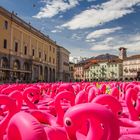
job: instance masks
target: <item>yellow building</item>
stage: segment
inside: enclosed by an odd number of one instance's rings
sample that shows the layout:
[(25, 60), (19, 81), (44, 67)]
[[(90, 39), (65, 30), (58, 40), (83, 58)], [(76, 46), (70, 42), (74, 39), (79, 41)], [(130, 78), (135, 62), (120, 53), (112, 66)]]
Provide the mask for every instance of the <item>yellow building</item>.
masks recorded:
[(13, 13), (11, 13), (5, 9), (1, 7), (0, 8), (0, 81), (6, 81), (8, 82), (9, 80), (14, 81), (17, 79), (28, 82), (29, 81), (35, 81), (42, 80), (50, 82), (55, 81), (56, 77), (56, 56), (57, 47), (56, 42), (52, 40), (47, 36), (46, 36), (36, 29), (18, 17)]

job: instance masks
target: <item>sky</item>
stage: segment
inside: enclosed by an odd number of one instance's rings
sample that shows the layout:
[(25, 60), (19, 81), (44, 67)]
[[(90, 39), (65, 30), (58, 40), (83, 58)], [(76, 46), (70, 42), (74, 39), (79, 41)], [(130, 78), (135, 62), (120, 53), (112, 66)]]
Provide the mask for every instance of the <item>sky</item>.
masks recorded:
[(140, 54), (140, 0), (0, 0), (0, 5), (10, 11), (14, 11), (17, 15), (28, 23), (30, 22), (32, 26), (33, 26), (55, 41), (56, 41), (58, 45), (62, 46), (71, 52), (70, 57), (93, 57), (102, 54), (110, 53), (111, 54), (119, 55), (118, 47), (126, 47), (128, 55)]

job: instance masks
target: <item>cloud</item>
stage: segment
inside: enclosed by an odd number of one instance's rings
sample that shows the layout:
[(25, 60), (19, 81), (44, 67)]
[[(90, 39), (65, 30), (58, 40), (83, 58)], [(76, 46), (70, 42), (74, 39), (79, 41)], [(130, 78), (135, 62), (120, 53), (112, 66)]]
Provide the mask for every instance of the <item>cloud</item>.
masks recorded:
[(136, 35), (119, 36), (113, 37), (109, 37), (104, 40), (100, 42), (96, 42), (96, 44), (94, 44), (91, 48), (91, 50), (96, 51), (108, 51), (112, 50), (116, 51), (117, 50), (121, 47), (124, 47), (128, 49), (128, 51), (133, 52), (140, 51), (140, 34), (136, 34)]
[(84, 41), (91, 43), (97, 41), (94, 39), (87, 39)]
[(39, 18), (50, 18), (60, 13), (61, 12), (65, 12), (65, 11), (70, 9), (74, 7), (79, 4), (78, 0), (67, 0), (69, 1), (61, 0), (44, 0), (41, 2), (44, 2), (46, 4), (45, 7), (42, 7), (39, 12), (40, 13), (38, 13), (34, 16), (33, 17), (41, 19)]
[(63, 18), (63, 15), (60, 15), (59, 18)]
[(95, 45), (95, 46), (91, 48), (91, 50), (98, 51), (103, 51), (110, 50), (110, 47), (106, 44), (101, 44), (103, 45), (99, 44), (97, 45)]
[(140, 34), (135, 34), (137, 35), (133, 35), (130, 39), (130, 41), (137, 41), (135, 42), (140, 41)]
[(75, 16), (69, 21), (63, 24), (62, 27), (65, 27), (72, 30), (78, 29), (82, 29), (86, 28), (95, 27), (105, 23), (122, 17), (126, 15), (134, 12), (134, 10), (133, 6), (138, 5), (140, 4), (140, 0), (110, 0), (110, 1), (103, 3), (99, 5), (93, 6), (91, 6), (91, 9), (88, 9)]
[(133, 52), (139, 53), (140, 49), (140, 41), (136, 41), (138, 42), (125, 43), (121, 45), (114, 46), (114, 49), (119, 49), (117, 48), (123, 47), (127, 48), (128, 51)]
[(114, 32), (118, 30), (121, 30), (123, 28), (121, 27), (117, 27), (113, 28), (109, 28), (97, 30), (88, 34), (86, 38), (86, 39), (90, 40), (88, 39), (93, 39), (98, 38), (103, 36)]
[(82, 37), (81, 38), (78, 34), (74, 33), (71, 38), (76, 40), (80, 40)]
[(53, 33), (62, 32), (61, 30), (56, 30), (58, 29), (50, 31)]
[(97, 43), (98, 42), (94, 43), (93, 47), (91, 47), (91, 50), (98, 51), (105, 51), (113, 49), (112, 48), (112, 41), (115, 39), (112, 37), (110, 37), (106, 38), (106, 39), (102, 41)]

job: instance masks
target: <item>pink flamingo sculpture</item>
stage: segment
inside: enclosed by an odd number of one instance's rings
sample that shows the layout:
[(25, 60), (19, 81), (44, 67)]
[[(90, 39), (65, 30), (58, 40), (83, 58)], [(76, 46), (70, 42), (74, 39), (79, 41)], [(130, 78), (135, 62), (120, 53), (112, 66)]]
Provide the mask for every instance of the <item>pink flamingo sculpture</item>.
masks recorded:
[(75, 94), (73, 92), (67, 91), (63, 91), (61, 92), (60, 93), (56, 95), (55, 100), (55, 108), (57, 111), (57, 116), (56, 123), (57, 123), (61, 126), (63, 126), (63, 122), (64, 110), (62, 108), (61, 104), (61, 100), (64, 99), (69, 100), (72, 107), (75, 103)]
[(7, 134), (8, 140), (47, 140), (47, 137), (45, 131), (43, 127), (44, 126), (40, 124), (33, 116), (28, 113), (24, 112), (18, 112), (20, 113), (16, 113), (11, 119), (9, 123), (7, 131), (8, 131)]
[(31, 114), (35, 117), (41, 122), (49, 125), (56, 126), (63, 126), (63, 121), (64, 111), (61, 105), (61, 101), (62, 99), (66, 99), (70, 101), (70, 104), (73, 106), (74, 105), (75, 97), (74, 93), (67, 91), (63, 91), (59, 93), (58, 93), (55, 98), (55, 103), (56, 115), (57, 113), (56, 117), (46, 112), (38, 110), (33, 110), (32, 109)]
[(104, 84), (102, 84), (100, 88), (101, 93), (104, 94), (106, 93), (106, 85)]
[[(0, 140), (3, 140), (3, 136), (5, 132), (10, 119), (11, 119), (12, 116), (17, 112), (16, 107), (15, 101), (11, 98), (5, 95), (0, 95), (0, 104), (5, 106), (7, 111), (6, 110), (7, 114), (2, 118), (4, 119), (0, 120)], [(3, 110), (1, 110), (1, 114), (3, 114)]]
[(110, 96), (111, 95), (117, 98), (118, 99), (119, 99), (119, 95), (120, 97), (119, 92), (119, 91), (117, 87), (113, 87), (111, 90)]
[(91, 87), (89, 90), (88, 95), (88, 102), (91, 102), (98, 94), (99, 90), (95, 87)]
[(87, 95), (86, 91), (82, 90), (78, 93), (77, 94), (75, 100), (75, 104), (78, 104), (87, 102)]
[(133, 99), (136, 103), (137, 95), (138, 94), (137, 91), (135, 89), (129, 88), (126, 92), (126, 102), (128, 109), (129, 113), (129, 117), (130, 119), (135, 121), (138, 120), (139, 120), (139, 118), (138, 113), (133, 105), (132, 101)]
[[(41, 92), (40, 91), (38, 88), (30, 87), (28, 88), (26, 88), (23, 92), (23, 98), (25, 102), (28, 106), (29, 107), (32, 109), (37, 109), (37, 107), (33, 102), (33, 101), (37, 101), (38, 100), (39, 102), (39, 95), (37, 95)], [(35, 96), (36, 95), (38, 96)]]
[[(65, 127), (69, 137), (69, 139), (74, 140), (81, 140), (84, 138), (84, 140), (94, 140), (94, 139), (98, 140), (102, 139), (103, 140), (118, 140), (119, 136), (119, 125), (118, 121), (112, 112), (102, 105), (94, 103), (85, 103), (83, 104), (79, 104), (72, 107), (67, 110), (64, 116), (64, 121)], [(83, 122), (86, 122), (84, 121), (89, 121), (90, 123), (88, 134), (84, 137), (81, 133), (77, 138), (76, 133), (81, 127)], [(103, 130), (103, 134), (101, 133)], [(81, 119), (78, 119), (79, 118)], [(97, 122), (99, 123), (96, 123)]]
[(64, 90), (69, 91), (74, 93), (74, 90), (71, 84), (69, 83), (64, 83), (62, 84), (58, 87), (57, 92), (58, 93), (62, 91), (66, 91)]
[(7, 87), (2, 89), (1, 92), (1, 94), (5, 94), (6, 95), (10, 94), (13, 90), (16, 90), (16, 87), (11, 85), (7, 86)]
[(21, 111), (21, 109), (23, 101), (22, 92), (17, 90), (14, 91), (9, 94), (9, 97), (13, 98), (14, 100), (15, 98), (16, 104), (17, 108), (16, 106), (17, 112), (20, 111)]
[(57, 116), (55, 117), (52, 115), (46, 112), (44, 112), (37, 110), (33, 110), (31, 113), (34, 117), (38, 119), (39, 121), (40, 122), (44, 124), (49, 124), (46, 126), (44, 126), (44, 128), (46, 132), (47, 136), (49, 140), (55, 140), (59, 138), (59, 139), (63, 140), (67, 140), (67, 136), (64, 128), (63, 127), (63, 120), (64, 112), (61, 106), (61, 100), (64, 99), (70, 100), (71, 105), (74, 105), (75, 98), (75, 94), (71, 92), (67, 91), (61, 91), (63, 92), (58, 93), (55, 98), (55, 107), (57, 112)]
[(116, 117), (117, 115), (117, 117), (121, 115), (123, 109), (120, 103), (117, 99), (112, 96), (107, 94), (102, 94), (104, 95), (100, 95), (96, 97), (92, 100), (92, 103), (98, 103), (103, 105), (107, 105), (107, 108), (111, 109), (112, 111), (115, 115)]

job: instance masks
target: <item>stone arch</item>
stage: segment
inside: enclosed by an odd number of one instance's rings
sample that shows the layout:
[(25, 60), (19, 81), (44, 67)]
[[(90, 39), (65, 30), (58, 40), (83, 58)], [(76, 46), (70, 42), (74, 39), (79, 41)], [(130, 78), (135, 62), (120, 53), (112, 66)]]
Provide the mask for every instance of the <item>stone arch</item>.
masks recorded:
[(9, 59), (8, 61), (7, 57), (2, 57), (0, 60), (0, 68), (1, 66), (2, 70), (0, 70), (0, 81), (9, 81), (10, 74), (11, 73), (7, 70), (4, 69), (9, 68)]
[(14, 62), (13, 60), (13, 80), (16, 81), (16, 79), (20, 79), (20, 71), (19, 71), (21, 66), (20, 62), (17, 58)]
[(23, 67), (24, 70), (29, 71), (30, 70), (30, 66), (28, 62), (24, 62)]
[(7, 58), (8, 57), (2, 57), (0, 62), (0, 66), (3, 68), (8, 68), (9, 62)]
[(30, 71), (30, 64), (28, 62), (24, 62), (23, 65), (23, 70), (26, 72), (22, 72), (21, 76), (20, 74), (21, 78), (21, 81), (24, 81), (29, 82), (30, 78), (30, 73), (27, 72)]
[(128, 81), (128, 78), (126, 76), (125, 81)]
[(15, 70), (19, 70), (20, 68), (20, 61), (16, 59), (13, 63), (13, 69)]

